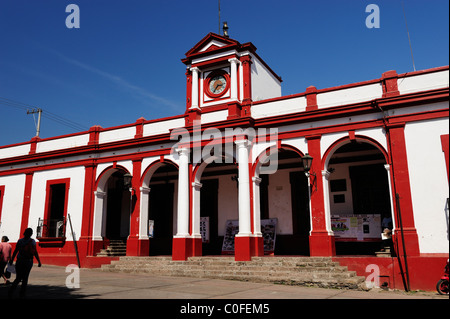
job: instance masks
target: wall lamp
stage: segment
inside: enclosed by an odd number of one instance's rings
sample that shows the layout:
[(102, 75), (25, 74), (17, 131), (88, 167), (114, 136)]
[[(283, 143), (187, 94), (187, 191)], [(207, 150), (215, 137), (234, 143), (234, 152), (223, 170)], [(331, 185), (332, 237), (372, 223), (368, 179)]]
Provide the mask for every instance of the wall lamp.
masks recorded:
[(311, 180), (311, 186), (313, 186), (315, 187), (315, 191), (317, 191), (317, 178), (315, 173), (314, 172), (310, 172), (313, 159), (314, 158), (307, 153), (301, 158), (302, 160), (302, 162), (305, 173), (305, 174), (309, 179), (312, 175), (313, 177)]
[(133, 177), (131, 174), (127, 173), (125, 173), (123, 177), (124, 183), (124, 187), (129, 189), (129, 190), (133, 195), (134, 189), (131, 182)]

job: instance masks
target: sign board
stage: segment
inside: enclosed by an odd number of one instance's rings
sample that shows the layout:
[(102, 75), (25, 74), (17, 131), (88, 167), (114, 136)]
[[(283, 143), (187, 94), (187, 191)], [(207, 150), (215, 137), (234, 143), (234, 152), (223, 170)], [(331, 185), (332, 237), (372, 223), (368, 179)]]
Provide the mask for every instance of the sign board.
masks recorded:
[(148, 234), (149, 238), (153, 238), (154, 236), (154, 220), (149, 220), (148, 223)]
[(210, 241), (209, 222), (209, 217), (200, 217), (200, 232), (202, 239), (202, 243), (209, 243)]
[(342, 238), (351, 239), (355, 239), (359, 241), (367, 239), (379, 239), (382, 231), (381, 228), (381, 215), (377, 214), (358, 214), (360, 215), (337, 216), (338, 215), (331, 216), (331, 225), (336, 239)]
[(275, 249), (276, 231), (277, 221), (276, 217), (272, 219), (267, 219), (261, 220), (261, 232), (263, 236), (264, 244), (264, 250), (265, 254), (273, 254)]
[[(267, 219), (261, 220), (261, 232), (263, 236), (264, 244), (264, 252), (268, 254), (274, 253), (275, 248), (276, 232), (277, 218)], [(234, 239), (235, 235), (239, 232), (239, 220), (228, 220), (226, 223), (226, 229), (222, 249), (222, 254), (233, 254), (235, 249), (234, 244)]]

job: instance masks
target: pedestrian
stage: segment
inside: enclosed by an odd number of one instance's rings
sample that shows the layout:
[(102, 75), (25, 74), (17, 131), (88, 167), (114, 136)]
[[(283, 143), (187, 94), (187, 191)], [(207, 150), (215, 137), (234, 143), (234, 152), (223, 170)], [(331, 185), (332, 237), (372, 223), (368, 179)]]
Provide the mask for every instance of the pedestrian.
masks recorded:
[(9, 277), (6, 276), (5, 272), (5, 268), (8, 263), (11, 259), (11, 254), (12, 248), (10, 244), (8, 243), (9, 239), (7, 236), (3, 236), (0, 243), (0, 277), (1, 277), (5, 280), (5, 284), (9, 284)]
[(12, 257), (9, 264), (13, 263), (17, 254), (16, 271), (16, 277), (9, 290), (9, 298), (12, 298), (14, 292), (20, 282), (22, 282), (21, 286), (20, 295), (21, 299), (25, 297), (28, 281), (29, 274), (33, 265), (33, 257), (35, 257), (38, 262), (38, 267), (41, 267), (40, 259), (36, 248), (36, 244), (35, 240), (31, 238), (33, 231), (31, 228), (28, 228), (24, 231), (23, 238), (19, 239), (17, 243)]

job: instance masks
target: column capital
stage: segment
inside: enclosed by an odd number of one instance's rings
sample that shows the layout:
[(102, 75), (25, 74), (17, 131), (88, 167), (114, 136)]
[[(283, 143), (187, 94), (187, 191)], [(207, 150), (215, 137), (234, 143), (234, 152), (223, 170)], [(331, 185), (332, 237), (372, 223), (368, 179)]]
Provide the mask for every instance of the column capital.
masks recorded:
[(246, 139), (240, 139), (242, 140), (237, 140), (234, 142), (239, 148), (243, 148), (243, 147), (247, 148), (247, 147), (251, 146), (252, 142)]
[(322, 176), (325, 177), (326, 180), (328, 180), (331, 173), (330, 171), (326, 170), (322, 170)]
[(140, 192), (143, 194), (149, 194), (151, 190), (151, 188), (145, 187), (140, 187)]
[(238, 59), (235, 57), (234, 57), (227, 60), (231, 63), (235, 63), (236, 64), (240, 62), (239, 59)]
[(183, 156), (182, 155), (186, 156), (190, 153), (190, 149), (188, 148), (178, 148), (174, 150), (178, 153), (179, 156)]
[(189, 70), (192, 72), (196, 72), (196, 73), (200, 72), (200, 69), (197, 67), (191, 67)]
[(192, 182), (192, 187), (196, 188), (194, 189), (198, 191), (202, 188), (203, 184), (198, 182)]
[(253, 178), (252, 176), (252, 180), (256, 185), (260, 185), (261, 181), (262, 183), (262, 178), (261, 178), (254, 176)]

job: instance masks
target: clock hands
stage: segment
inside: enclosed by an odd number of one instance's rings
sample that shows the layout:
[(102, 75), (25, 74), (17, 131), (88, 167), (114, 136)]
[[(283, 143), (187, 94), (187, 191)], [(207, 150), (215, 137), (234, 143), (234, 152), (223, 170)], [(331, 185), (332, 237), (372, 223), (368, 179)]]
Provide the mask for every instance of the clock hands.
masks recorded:
[(213, 92), (215, 93), (217, 91), (218, 87), (224, 86), (222, 85), (224, 84), (220, 81), (216, 81), (214, 84)]

